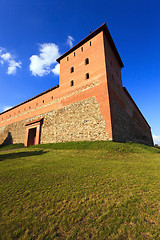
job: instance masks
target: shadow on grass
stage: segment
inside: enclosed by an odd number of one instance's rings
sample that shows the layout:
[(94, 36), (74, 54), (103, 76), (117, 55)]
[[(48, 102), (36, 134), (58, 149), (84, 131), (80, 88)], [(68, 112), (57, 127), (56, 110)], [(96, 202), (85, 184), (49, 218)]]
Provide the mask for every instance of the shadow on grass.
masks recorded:
[(0, 151), (6, 151), (11, 150), (9, 151), (23, 148), (25, 148), (24, 144), (22, 143), (18, 143), (20, 144), (13, 144), (7, 145), (3, 146), (5, 145), (0, 145)]
[(31, 151), (17, 152), (15, 153), (11, 152), (13, 153), (1, 154), (0, 152), (0, 161), (3, 161), (7, 159), (13, 159), (25, 157), (35, 156), (42, 155), (46, 153), (47, 153), (47, 151), (41, 150), (37, 151)]

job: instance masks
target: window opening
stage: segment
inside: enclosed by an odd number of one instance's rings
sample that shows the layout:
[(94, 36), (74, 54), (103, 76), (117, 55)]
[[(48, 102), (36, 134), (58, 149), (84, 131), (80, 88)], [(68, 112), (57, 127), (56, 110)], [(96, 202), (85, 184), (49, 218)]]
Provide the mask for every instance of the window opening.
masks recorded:
[(85, 61), (85, 65), (89, 64), (89, 58), (86, 58)]
[(83, 52), (83, 47), (81, 47), (81, 51)]
[(86, 79), (89, 79), (89, 73), (86, 73), (85, 77), (86, 75)]
[(74, 67), (71, 67), (70, 71), (71, 73), (74, 72)]
[(74, 81), (72, 80), (71, 79), (70, 86), (74, 86)]
[(90, 47), (91, 45), (91, 40), (90, 42)]

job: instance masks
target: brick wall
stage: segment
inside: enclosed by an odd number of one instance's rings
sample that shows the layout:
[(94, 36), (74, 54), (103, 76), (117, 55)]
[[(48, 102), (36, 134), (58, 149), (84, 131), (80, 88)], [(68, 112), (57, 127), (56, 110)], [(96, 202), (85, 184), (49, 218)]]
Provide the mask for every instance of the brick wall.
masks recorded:
[(1, 140), (0, 145), (7, 138), (9, 131), (14, 143), (24, 142), (24, 140), (26, 129), (26, 123), (37, 119), (38, 118), (43, 118), (42, 130), (41, 135), (41, 143), (63, 142), (66, 141), (81, 141), (86, 140), (90, 141), (99, 140), (109, 140), (109, 137), (105, 130), (105, 122), (103, 119), (98, 102), (96, 101), (96, 97), (92, 97), (81, 101), (69, 104), (59, 109), (40, 115), (36, 117), (29, 118), (0, 128), (0, 138)]

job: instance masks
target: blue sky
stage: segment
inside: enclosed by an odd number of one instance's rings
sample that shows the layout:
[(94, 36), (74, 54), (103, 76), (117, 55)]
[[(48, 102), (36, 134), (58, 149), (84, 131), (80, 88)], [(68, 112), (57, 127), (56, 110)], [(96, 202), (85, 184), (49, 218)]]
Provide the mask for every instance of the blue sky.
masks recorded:
[(0, 112), (7, 108), (18, 104), (58, 84), (58, 65), (56, 65), (55, 58), (67, 51), (73, 45), (77, 43), (105, 22), (106, 22), (124, 64), (122, 71), (122, 78), (123, 84), (128, 90), (143, 114), (150, 125), (154, 136), (155, 143), (160, 144), (160, 45), (160, 13), (159, 15), (160, 4), (160, 0), (137, 0), (131, 1), (125, 0), (114, 0), (110, 1), (106, 0), (93, 1), (53, 0), (0, 0)]

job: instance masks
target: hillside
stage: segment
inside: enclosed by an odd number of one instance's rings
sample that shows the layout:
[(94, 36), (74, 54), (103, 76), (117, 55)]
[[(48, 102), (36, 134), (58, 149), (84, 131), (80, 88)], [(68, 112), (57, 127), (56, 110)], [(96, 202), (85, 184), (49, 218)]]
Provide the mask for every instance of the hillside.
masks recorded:
[[(160, 219), (160, 183), (160, 149), (154, 148), (139, 144), (105, 142), (77, 142), (40, 145), (13, 151), (5, 152), (0, 151), (0, 173), (1, 219), (0, 224), (1, 234), (0, 239), (4, 240), (9, 239), (160, 239), (159, 227)], [(15, 146), (9, 146), (10, 149)]]

